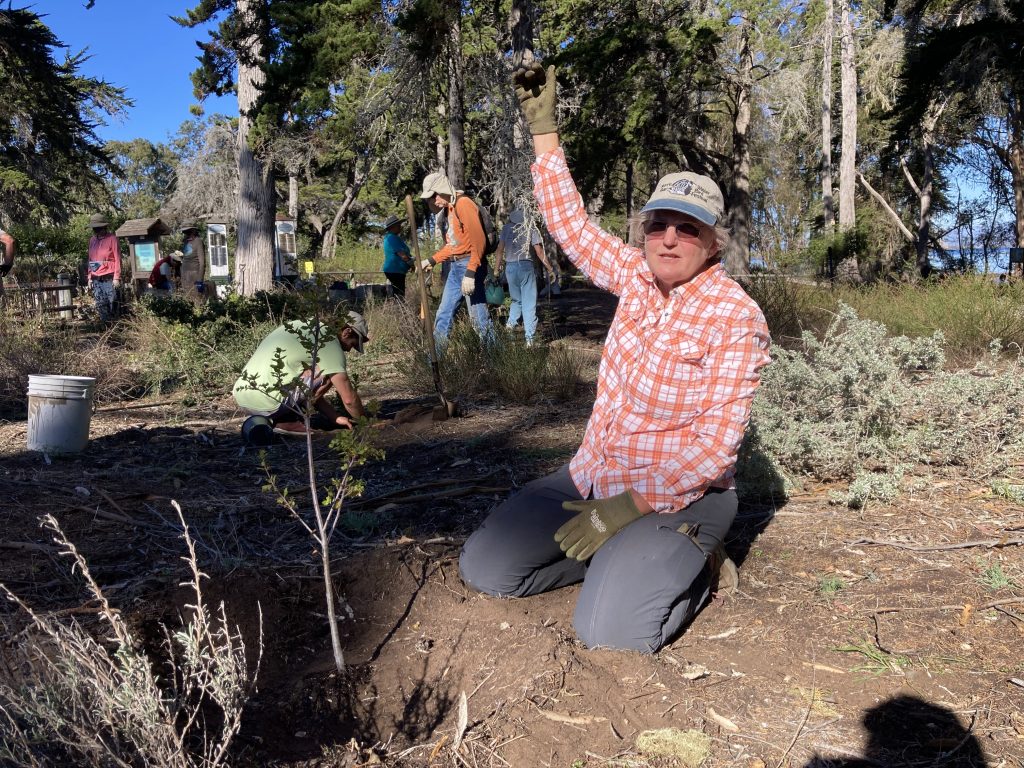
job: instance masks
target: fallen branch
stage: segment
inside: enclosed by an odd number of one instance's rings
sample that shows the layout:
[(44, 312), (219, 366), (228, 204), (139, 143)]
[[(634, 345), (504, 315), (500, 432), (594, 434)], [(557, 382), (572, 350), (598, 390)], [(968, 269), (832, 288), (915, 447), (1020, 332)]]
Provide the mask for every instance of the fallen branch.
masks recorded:
[[(443, 499), (457, 498), (469, 495), (503, 493), (511, 489), (507, 486), (497, 486), (493, 487), (487, 486), (471, 485), (432, 493), (406, 496), (393, 495), (389, 497), (387, 503), (392, 504), (418, 503)], [(381, 501), (383, 497), (377, 497), (373, 499), (358, 500), (349, 503), (348, 508), (366, 507), (373, 503)]]
[(848, 546), (867, 545), (886, 546), (920, 552), (953, 550), (978, 547), (997, 548), (1024, 544), (1024, 537), (1016, 538), (1003, 537), (999, 539), (976, 540), (952, 544), (938, 545), (924, 545), (908, 544), (900, 542), (867, 538), (858, 539), (847, 543)]
[(174, 405), (178, 401), (160, 401), (162, 402), (151, 403), (135, 404), (123, 406), (114, 406), (95, 409), (94, 413), (105, 413), (139, 409), (158, 407), (169, 405)]
[(574, 725), (589, 725), (601, 722), (605, 722), (606, 718), (599, 716), (574, 716), (538, 709), (539, 714), (547, 719), (556, 722)]
[[(357, 500), (363, 504), (370, 504), (380, 501), (389, 500), (396, 496), (407, 494), (411, 492), (433, 488), (440, 488), (466, 482), (465, 478), (448, 478), (419, 483), (376, 496)], [(473, 479), (473, 481), (478, 483), (496, 474), (497, 470)]]
[(782, 768), (807, 723), (809, 716), (814, 704), (815, 696), (817, 692), (815, 680), (815, 675), (812, 671), (812, 676), (811, 687), (807, 706), (792, 738), (789, 744), (776, 765), (776, 768)]
[[(910, 611), (935, 611), (952, 610), (963, 611), (963, 604), (955, 605), (927, 606), (897, 606), (868, 609), (862, 609), (866, 612), (869, 612), (877, 614)], [(980, 606), (975, 610), (979, 611), (986, 610), (1009, 604), (1024, 603), (1024, 597), (1018, 598), (1011, 598), (993, 601)]]
[(58, 550), (47, 545), (33, 542), (0, 541), (0, 549), (5, 549), (19, 551), (34, 551), (46, 554), (56, 554)]

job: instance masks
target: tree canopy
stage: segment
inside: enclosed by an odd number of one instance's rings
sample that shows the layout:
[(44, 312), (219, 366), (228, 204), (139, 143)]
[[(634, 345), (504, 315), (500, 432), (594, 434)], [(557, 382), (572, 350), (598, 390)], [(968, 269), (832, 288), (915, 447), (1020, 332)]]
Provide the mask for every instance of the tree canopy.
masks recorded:
[(101, 80), (80, 76), (79, 69), (86, 56), (83, 52), (58, 59), (56, 53), (63, 45), (32, 9), (0, 8), (0, 92), (4, 107), (0, 115), (0, 217), (14, 222), (29, 218), (51, 222), (65, 222), (76, 206), (81, 206), (103, 192), (102, 175), (115, 169), (95, 131), (105, 116), (116, 114), (129, 105), (123, 90)]

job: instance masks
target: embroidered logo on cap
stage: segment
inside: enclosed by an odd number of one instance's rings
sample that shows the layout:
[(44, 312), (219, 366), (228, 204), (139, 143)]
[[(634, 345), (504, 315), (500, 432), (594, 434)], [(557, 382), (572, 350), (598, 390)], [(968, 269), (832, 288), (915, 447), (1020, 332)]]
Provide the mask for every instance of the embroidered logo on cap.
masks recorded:
[(672, 194), (677, 194), (683, 196), (687, 196), (691, 194), (694, 186), (692, 181), (688, 179), (683, 179), (675, 182), (671, 185), (668, 191)]

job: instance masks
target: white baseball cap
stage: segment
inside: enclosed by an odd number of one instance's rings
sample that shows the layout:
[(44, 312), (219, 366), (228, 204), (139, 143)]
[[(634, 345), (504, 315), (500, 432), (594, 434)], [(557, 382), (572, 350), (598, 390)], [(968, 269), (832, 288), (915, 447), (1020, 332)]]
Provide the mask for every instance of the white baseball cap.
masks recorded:
[(455, 192), (447, 176), (442, 171), (437, 171), (426, 176), (423, 182), (423, 186), (421, 198), (426, 199), (431, 199), (437, 194), (442, 194), (454, 197)]

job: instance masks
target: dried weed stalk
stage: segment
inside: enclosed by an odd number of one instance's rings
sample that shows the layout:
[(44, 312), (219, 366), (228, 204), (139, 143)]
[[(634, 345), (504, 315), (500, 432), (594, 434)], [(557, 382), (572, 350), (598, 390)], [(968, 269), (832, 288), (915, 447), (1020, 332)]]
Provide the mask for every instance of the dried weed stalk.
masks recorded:
[(243, 708), (254, 686), (262, 654), (262, 627), (258, 658), (250, 671), (243, 638), (229, 627), (223, 603), (213, 612), (204, 604), (201, 583), (206, 576), (199, 569), (194, 545), (178, 503), (172, 502), (181, 521), (194, 598), (187, 621), (176, 633), (163, 626), (165, 659), (153, 659), (142, 641), (110, 603), (91, 574), (85, 560), (51, 515), (42, 519), (65, 555), (71, 558), (98, 607), (97, 615), (109, 628), (111, 637), (96, 639), (74, 619), (60, 620), (35, 611), (2, 584), (0, 590), (30, 618), (29, 627), (17, 637), (6, 665), (6, 680), (0, 682), (0, 764), (31, 766), (87, 765), (92, 766), (157, 766), (169, 768), (214, 768), (228, 764), (228, 749), (241, 724)]

